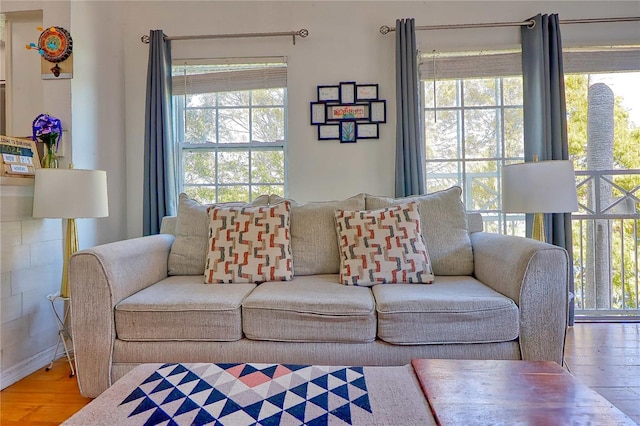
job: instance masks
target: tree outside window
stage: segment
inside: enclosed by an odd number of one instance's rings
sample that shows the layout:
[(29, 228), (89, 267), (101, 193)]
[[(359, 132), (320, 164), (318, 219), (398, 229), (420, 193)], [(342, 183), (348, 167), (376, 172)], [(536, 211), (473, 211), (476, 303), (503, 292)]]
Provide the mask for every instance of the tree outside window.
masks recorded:
[[(268, 76), (269, 67), (263, 64), (236, 65), (232, 67), (195, 66), (183, 65), (174, 67), (174, 123), (179, 159), (179, 188), (191, 197), (203, 203), (238, 201), (250, 201), (262, 194), (275, 194), (284, 196), (286, 183), (285, 162), (286, 127), (286, 87), (255, 88), (256, 85), (279, 86)], [(228, 90), (240, 88), (244, 85), (252, 86), (251, 90)], [(180, 78), (181, 74), (187, 77), (182, 88)], [(266, 77), (260, 74), (262, 67), (267, 69)], [(240, 81), (229, 83), (234, 77)]]
[[(573, 215), (574, 273), (576, 280), (576, 307), (578, 311), (611, 313), (624, 312), (638, 315), (639, 288), (638, 284), (640, 207), (640, 72), (634, 70), (623, 72), (606, 72), (607, 68), (626, 63), (637, 66), (638, 51), (633, 57), (627, 50), (621, 60), (611, 60), (616, 51), (593, 56), (588, 60), (575, 60), (576, 56), (565, 55), (565, 82), (569, 151), (578, 175), (577, 186), (581, 210)], [(522, 79), (516, 72), (497, 75), (492, 77), (460, 74), (486, 71), (485, 67), (472, 67), (474, 57), (465, 56), (463, 67), (456, 68), (455, 60), (441, 66), (441, 70), (451, 70), (456, 79), (441, 75), (433, 80), (433, 73), (422, 81), (422, 97), (426, 150), (426, 184), (429, 193), (455, 185), (462, 186), (466, 209), (483, 214), (485, 230), (524, 236), (524, 215), (501, 214), (500, 172), (502, 165), (524, 161), (523, 138)], [(509, 59), (500, 61), (501, 71), (520, 68), (516, 57), (509, 68)], [(585, 63), (596, 68), (598, 72), (575, 71)], [(428, 71), (433, 67), (430, 63), (421, 70)]]

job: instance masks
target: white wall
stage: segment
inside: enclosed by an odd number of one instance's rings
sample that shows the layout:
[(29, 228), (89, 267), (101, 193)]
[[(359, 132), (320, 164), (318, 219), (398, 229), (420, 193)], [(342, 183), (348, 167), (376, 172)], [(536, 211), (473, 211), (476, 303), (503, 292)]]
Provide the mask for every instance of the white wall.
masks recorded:
[[(57, 337), (57, 327), (46, 296), (59, 290), (62, 271), (62, 226), (60, 220), (31, 218), (33, 185), (24, 182), (20, 185), (5, 185), (4, 180), (0, 189), (0, 237), (1, 259), (0, 264), (1, 338), (0, 387), (5, 387), (47, 365), (52, 358)], [(31, 123), (38, 114), (45, 112), (60, 118), (66, 131), (63, 135), (63, 149), (67, 160), (71, 155), (71, 80), (40, 80), (40, 58), (35, 52), (25, 50), (26, 43), (37, 41), (40, 33), (36, 27), (55, 25), (70, 28), (69, 1), (0, 1), (0, 12), (8, 15), (7, 55), (1, 59), (7, 62), (7, 93), (9, 112), (8, 133), (13, 136), (27, 136), (31, 134)]]
[[(72, 135), (71, 108), (71, 80), (40, 80), (40, 62), (37, 54), (32, 51), (27, 51), (23, 46), (29, 42), (37, 42), (40, 33), (35, 27), (60, 26), (69, 29), (70, 25), (69, 0), (60, 1), (30, 0), (13, 1), (3, 0), (0, 4), (0, 13), (5, 13), (10, 22), (15, 19), (19, 28), (16, 34), (22, 44), (16, 45), (13, 54), (17, 63), (8, 62), (11, 69), (7, 71), (7, 89), (8, 105), (11, 109), (11, 122), (7, 125), (11, 136), (22, 136), (29, 135), (32, 121), (39, 113), (46, 112), (62, 120), (64, 131), (61, 143), (60, 154), (65, 156), (63, 163), (65, 167), (71, 157)], [(22, 85), (17, 88), (12, 88), (10, 80), (11, 76), (24, 80), (25, 75), (30, 75), (31, 85)], [(33, 110), (38, 112), (33, 116)], [(32, 17), (38, 16), (39, 20)]]
[[(289, 195), (299, 201), (342, 198), (361, 192), (392, 194), (394, 186), (395, 92), (394, 33), (384, 36), (378, 32), (381, 25), (395, 26), (395, 18), (415, 17), (417, 25), (509, 21), (522, 21), (538, 13), (559, 13), (561, 19), (599, 17), (638, 16), (638, 2), (585, 1), (549, 2), (359, 2), (305, 2), (205, 2), (171, 1), (150, 3), (142, 1), (123, 4), (123, 33), (124, 49), (127, 180), (127, 232), (130, 237), (141, 234), (142, 205), (141, 201), (145, 78), (147, 63), (147, 46), (140, 43), (139, 38), (151, 29), (163, 29), (167, 35), (288, 31), (307, 28), (311, 35), (294, 46), (289, 39), (252, 39), (213, 41), (178, 41), (173, 43), (173, 58), (272, 55), (288, 56), (289, 134)], [(340, 144), (336, 141), (317, 141), (315, 126), (309, 125), (309, 102), (315, 99), (316, 85), (335, 84), (341, 81), (380, 84), (380, 97), (387, 99), (388, 123), (381, 126), (379, 140), (360, 141), (356, 144)], [(481, 49), (518, 46), (519, 28), (417, 32), (423, 51)], [(563, 30), (564, 45), (601, 44), (640, 40), (638, 23), (567, 25)]]
[[(394, 184), (395, 94), (394, 33), (383, 36), (378, 32), (381, 25), (395, 26), (395, 18), (415, 17), (417, 25), (512, 21), (522, 21), (538, 13), (559, 13), (561, 19), (640, 16), (640, 1), (577, 1), (449, 2), (344, 1), (294, 2), (142, 1), (1, 1), (0, 12), (41, 11), (44, 26), (58, 25), (69, 29), (74, 40), (74, 79), (35, 81), (20, 96), (24, 102), (40, 103), (38, 109), (60, 117), (68, 131), (64, 134), (65, 162), (73, 161), (77, 168), (97, 168), (108, 170), (110, 218), (78, 220), (81, 248), (142, 234), (142, 188), (145, 91), (148, 47), (138, 40), (152, 29), (162, 29), (169, 35), (288, 31), (308, 28), (310, 36), (294, 45), (286, 38), (174, 42), (174, 57), (288, 56), (289, 132), (289, 196), (299, 201), (344, 198), (360, 192), (392, 195)], [(57, 259), (49, 267), (37, 269), (50, 280), (40, 284), (24, 265), (16, 264), (5, 270), (5, 266), (24, 245), (35, 243), (32, 229), (47, 225), (45, 237), (57, 240), (59, 234), (49, 228), (58, 224), (31, 223), (22, 194), (19, 208), (3, 202), (2, 331), (3, 370), (24, 366), (35, 352), (52, 343), (53, 329), (45, 336), (28, 332), (25, 324), (39, 324), (51, 315), (44, 310), (42, 295), (29, 291), (35, 284), (46, 290), (57, 285), (59, 274)], [(381, 126), (380, 139), (340, 145), (337, 141), (317, 141), (315, 126), (309, 125), (309, 102), (315, 99), (317, 85), (336, 84), (342, 81), (380, 84), (379, 96), (387, 100), (388, 123)], [(519, 28), (465, 30), (418, 31), (419, 45), (423, 51), (476, 50), (518, 46)], [(640, 43), (640, 24), (634, 23), (564, 25), (562, 35), (565, 46)], [(25, 132), (33, 119), (33, 110), (22, 111), (24, 104), (14, 110), (16, 131)], [(16, 284), (27, 310), (16, 313), (14, 285), (16, 277), (27, 281)], [(32, 65), (14, 65), (11, 72), (32, 72)], [(26, 221), (26, 225), (13, 223), (16, 216)], [(9, 358), (5, 358), (6, 349), (13, 347)], [(18, 368), (25, 375), (31, 371)]]
[(35, 27), (42, 25), (42, 13), (38, 11), (28, 12), (11, 18), (7, 25), (11, 35), (8, 39), (6, 57), (10, 65), (7, 75), (7, 79), (9, 83), (7, 97), (9, 102), (12, 106), (7, 118), (7, 133), (16, 136), (31, 136), (31, 122), (23, 118), (32, 116), (32, 120), (42, 111), (43, 99), (43, 85), (40, 76), (40, 56), (33, 51), (26, 50), (25, 45), (36, 40), (39, 34)]
[[(121, 25), (117, 2), (51, 1), (4, 1), (0, 3), (0, 12), (6, 14), (9, 19), (13, 50), (8, 72), (14, 79), (8, 81), (9, 114), (11, 118), (7, 133), (12, 136), (31, 135), (31, 122), (38, 114), (45, 112), (61, 119), (64, 130), (59, 155), (62, 155), (61, 168), (73, 163), (75, 168), (107, 170), (111, 209), (109, 219), (82, 219), (78, 223), (80, 249), (126, 237), (126, 205), (123, 95), (124, 89), (123, 54), (122, 39), (117, 28)], [(33, 51), (27, 51), (23, 46), (29, 42), (36, 42), (40, 33), (35, 27), (61, 26), (69, 30), (74, 42), (74, 77), (70, 80), (42, 80), (40, 76), (40, 57)]]
[(12, 186), (2, 185), (0, 189), (0, 247), (1, 251), (0, 272), (0, 387), (4, 388), (34, 371), (47, 365), (52, 358), (57, 336), (57, 329), (53, 314), (46, 296), (59, 290), (62, 273), (62, 236), (61, 219), (35, 219), (31, 216), (33, 199), (33, 189), (32, 185)]
[(93, 2), (71, 1), (72, 36), (74, 40), (74, 75), (71, 88), (73, 94), (72, 113), (74, 120), (74, 140), (73, 161), (77, 168), (106, 170), (108, 183), (109, 217), (95, 220), (87, 219), (77, 220), (80, 248), (126, 238), (127, 205), (126, 201), (125, 112), (124, 86), (125, 72), (123, 64), (123, 39), (120, 29), (120, 2)]

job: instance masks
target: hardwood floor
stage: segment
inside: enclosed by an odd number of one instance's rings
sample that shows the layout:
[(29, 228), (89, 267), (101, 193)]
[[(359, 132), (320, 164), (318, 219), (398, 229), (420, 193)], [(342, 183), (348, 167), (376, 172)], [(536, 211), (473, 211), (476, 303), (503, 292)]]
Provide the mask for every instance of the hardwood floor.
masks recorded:
[(70, 368), (65, 357), (56, 361), (52, 369), (48, 372), (43, 368), (0, 392), (0, 426), (41, 426), (58, 425), (89, 403), (92, 399), (81, 396), (75, 378), (69, 378)]
[(636, 422), (640, 424), (640, 323), (578, 323), (574, 327), (570, 327), (567, 336), (565, 355), (566, 366), (571, 373), (585, 384), (606, 398)]
[[(601, 394), (636, 422), (640, 424), (640, 323), (579, 323), (568, 330), (565, 361), (570, 372), (585, 384)], [(51, 371), (40, 370), (0, 392), (0, 424), (4, 426), (39, 426), (58, 425), (87, 404), (91, 399), (80, 396), (75, 379), (68, 377), (69, 367), (65, 359), (57, 360)]]

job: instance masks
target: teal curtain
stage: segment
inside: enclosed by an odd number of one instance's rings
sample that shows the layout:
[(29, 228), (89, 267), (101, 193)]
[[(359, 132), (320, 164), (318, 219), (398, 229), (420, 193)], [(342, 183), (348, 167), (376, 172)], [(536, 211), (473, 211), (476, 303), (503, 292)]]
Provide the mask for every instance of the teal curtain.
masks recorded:
[[(540, 161), (549, 160), (569, 160), (564, 79), (562, 56), (562, 46), (558, 14), (551, 15), (538, 15), (532, 18), (536, 24), (531, 28), (525, 26), (521, 28), (523, 83), (524, 118), (524, 139), (525, 161), (532, 161), (536, 154)], [(573, 264), (571, 213), (566, 213), (545, 215), (545, 231), (546, 241), (566, 249), (570, 257), (570, 268)], [(533, 218), (527, 217), (527, 236), (531, 236)], [(570, 273), (570, 293), (574, 291), (573, 273)], [(573, 303), (570, 307), (570, 323), (573, 324)]]
[(414, 19), (396, 20), (396, 107), (397, 111), (396, 142), (395, 197), (424, 194), (425, 190), (425, 157), (420, 128), (420, 113), (418, 91), (418, 69)]
[(143, 235), (158, 234), (163, 216), (176, 214), (176, 194), (174, 152), (171, 117), (171, 48), (170, 41), (166, 40), (162, 30), (151, 30), (150, 35), (146, 101), (144, 149), (143, 217)]

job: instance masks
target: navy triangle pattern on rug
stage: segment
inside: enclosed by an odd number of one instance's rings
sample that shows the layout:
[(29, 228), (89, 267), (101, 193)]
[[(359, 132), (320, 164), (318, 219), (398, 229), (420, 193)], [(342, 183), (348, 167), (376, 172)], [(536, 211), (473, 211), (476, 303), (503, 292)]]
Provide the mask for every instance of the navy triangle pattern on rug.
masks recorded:
[(244, 425), (265, 424), (278, 424), (282, 421), (309, 425), (352, 424), (354, 411), (372, 413), (363, 367), (343, 367), (275, 364), (203, 364), (196, 364), (163, 364), (119, 403), (127, 410), (129, 418), (144, 425), (221, 424)]

